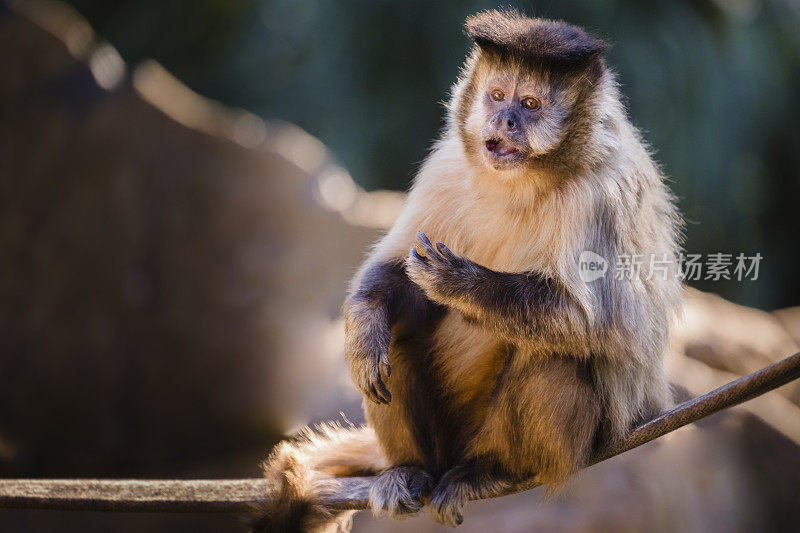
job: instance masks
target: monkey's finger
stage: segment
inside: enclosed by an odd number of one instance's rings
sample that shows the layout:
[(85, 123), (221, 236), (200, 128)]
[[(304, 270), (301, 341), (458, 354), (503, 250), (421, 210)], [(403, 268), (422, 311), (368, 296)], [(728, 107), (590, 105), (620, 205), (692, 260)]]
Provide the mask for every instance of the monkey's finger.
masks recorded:
[(436, 242), (436, 247), (437, 251), (444, 257), (449, 260), (457, 259), (455, 255), (447, 246), (440, 242)]
[(360, 391), (364, 393), (364, 398), (370, 401), (376, 405), (380, 405), (381, 401), (378, 399), (378, 395), (375, 392), (375, 387), (370, 387), (369, 390)]
[(391, 374), (392, 370), (390, 365), (389, 364), (389, 363), (384, 362), (379, 364), (379, 371), (380, 377), (384, 380), (388, 380), (388, 378)]
[(370, 395), (370, 399), (377, 404), (380, 405), (387, 403), (389, 403), (383, 396), (378, 388), (378, 383), (373, 383), (369, 388)]
[(434, 254), (435, 251), (431, 242), (425, 234), (421, 230), (417, 234), (418, 241), (422, 244), (424, 251), (430, 254)]
[(374, 387), (380, 400), (384, 403), (388, 404), (391, 400), (391, 394), (386, 386), (383, 382), (380, 376), (376, 376), (376, 382)]
[(370, 385), (368, 390), (363, 391), (366, 398), (374, 403), (379, 405), (382, 403), (379, 399), (376, 391), (374, 385)]
[(412, 257), (418, 260), (423, 263), (427, 263), (428, 259), (424, 252), (424, 250), (420, 250), (420, 245), (415, 245), (411, 247), (410, 254)]

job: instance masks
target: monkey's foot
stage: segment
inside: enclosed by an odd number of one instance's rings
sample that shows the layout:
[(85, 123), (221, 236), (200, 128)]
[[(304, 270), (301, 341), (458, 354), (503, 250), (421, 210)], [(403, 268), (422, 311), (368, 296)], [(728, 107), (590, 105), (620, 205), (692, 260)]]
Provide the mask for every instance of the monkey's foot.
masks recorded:
[(471, 486), (468, 480), (468, 471), (462, 467), (455, 467), (445, 474), (431, 494), (429, 506), (432, 517), (441, 524), (455, 527), (463, 523), (463, 510), (466, 504), (470, 500)]
[(387, 469), (377, 476), (370, 489), (369, 500), (372, 511), (376, 517), (387, 516), (394, 518), (402, 518), (417, 513), (423, 506), (422, 498), (426, 496), (431, 490), (433, 483), (432, 477), (426, 472), (414, 466), (398, 466)]

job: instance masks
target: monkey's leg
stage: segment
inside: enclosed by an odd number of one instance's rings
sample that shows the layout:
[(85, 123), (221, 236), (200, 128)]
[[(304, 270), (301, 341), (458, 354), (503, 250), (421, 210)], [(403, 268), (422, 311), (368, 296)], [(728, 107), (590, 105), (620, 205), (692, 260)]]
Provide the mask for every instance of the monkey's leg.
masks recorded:
[(433, 487), (433, 477), (419, 467), (402, 465), (389, 468), (378, 475), (370, 488), (369, 499), (373, 514), (377, 517), (384, 515), (394, 518), (401, 518), (418, 512), (423, 506), (422, 498), (428, 495)]
[(406, 262), (409, 277), (424, 290), (426, 295), (435, 302), (459, 311), (464, 315), (478, 322), (504, 339), (511, 342), (522, 342), (533, 339), (546, 340), (552, 344), (568, 342), (584, 347), (588, 344), (584, 341), (588, 327), (583, 311), (568, 291), (558, 280), (535, 273), (524, 274), (493, 271), (466, 258), (458, 256), (441, 243), (434, 245), (420, 231), (417, 243), (411, 250)]
[(468, 501), (488, 497), (507, 487), (511, 486), (514, 478), (509, 474), (494, 460), (486, 456), (482, 456), (467, 460), (464, 464), (455, 467), (446, 472), (432, 492), (428, 503), (432, 516), (437, 522), (454, 527), (462, 523), (464, 507)]

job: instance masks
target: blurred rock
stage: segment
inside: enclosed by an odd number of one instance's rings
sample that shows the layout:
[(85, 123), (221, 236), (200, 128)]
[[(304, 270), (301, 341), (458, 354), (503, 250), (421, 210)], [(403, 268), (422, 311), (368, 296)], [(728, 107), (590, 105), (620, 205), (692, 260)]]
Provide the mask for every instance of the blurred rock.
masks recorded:
[(798, 345), (800, 345), (800, 306), (777, 310), (773, 314), (781, 325)]
[[(369, 224), (370, 200), (332, 160), (326, 148), (296, 126), (267, 123), (241, 110), (230, 110), (196, 95), (151, 61), (130, 74), (112, 47), (95, 39), (85, 22), (65, 6), (50, 2), (11, 2), (17, 12), (0, 11), (0, 192), (0, 297), (4, 304), (0, 310), (0, 429), (5, 443), (0, 449), (0, 472), (9, 475), (48, 476), (87, 475), (255, 475), (257, 461), (277, 438), (328, 405), (359, 404), (342, 364), (339, 310), (346, 286), (365, 248), (376, 238), (380, 223)], [(333, 176), (341, 189), (349, 185), (350, 197), (328, 206), (336, 191), (320, 186)], [(360, 205), (359, 225), (344, 220), (355, 204)], [(393, 202), (384, 195), (376, 200), (383, 207)]]
[[(733, 304), (715, 295), (688, 289), (683, 314), (673, 337), (673, 346), (687, 356), (704, 363), (709, 367), (741, 376), (755, 371), (800, 350), (797, 340), (790, 334), (789, 328), (800, 329), (800, 312), (792, 315), (790, 311), (770, 313)], [(780, 392), (793, 402), (800, 405), (800, 383), (794, 382), (781, 388)], [(785, 316), (785, 321), (780, 321), (779, 316)]]

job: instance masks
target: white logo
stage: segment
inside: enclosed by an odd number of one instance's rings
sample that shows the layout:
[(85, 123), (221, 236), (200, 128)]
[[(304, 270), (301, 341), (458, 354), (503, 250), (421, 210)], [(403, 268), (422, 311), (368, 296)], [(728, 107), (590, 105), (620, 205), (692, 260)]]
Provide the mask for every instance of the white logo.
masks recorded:
[(579, 261), (579, 273), (581, 280), (587, 283), (594, 281), (604, 276), (608, 269), (608, 262), (601, 256), (591, 251), (584, 251), (580, 254)]

